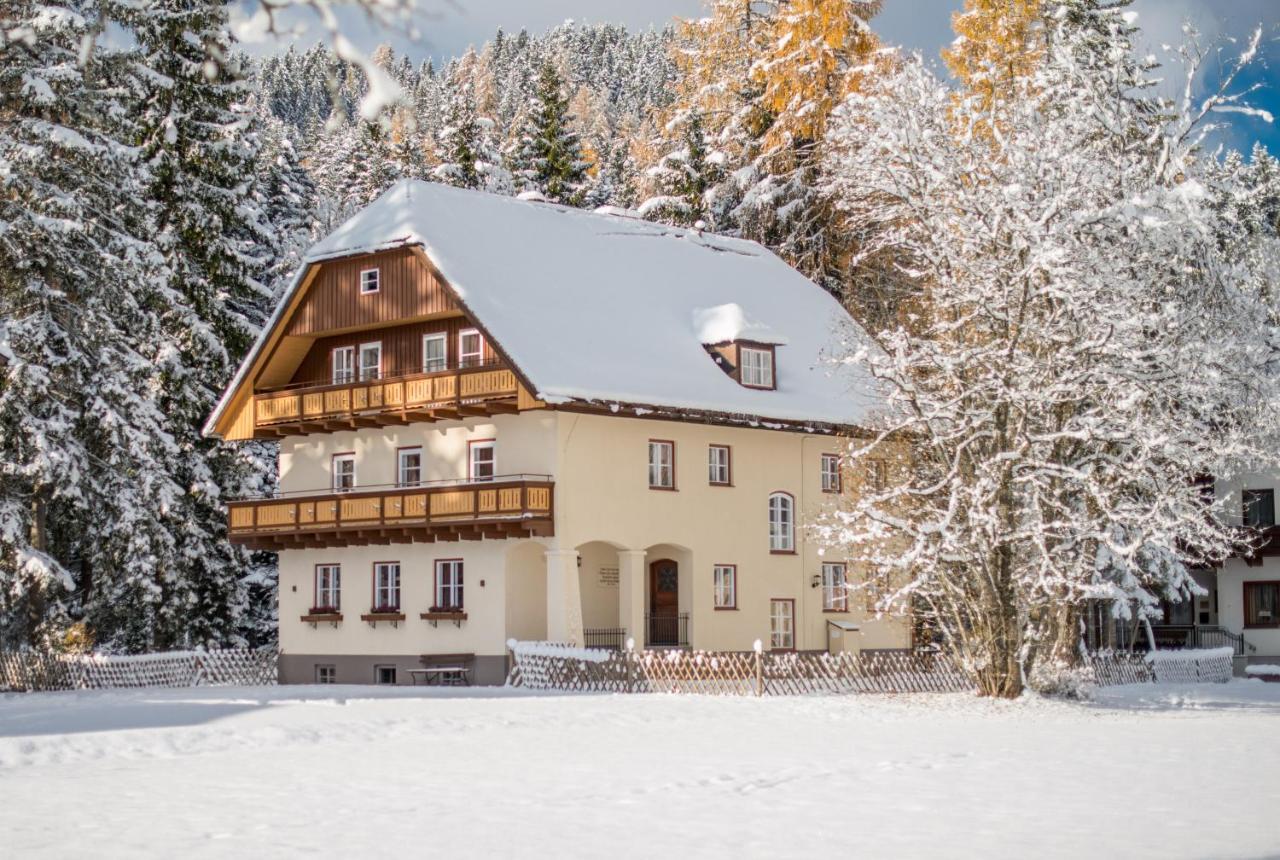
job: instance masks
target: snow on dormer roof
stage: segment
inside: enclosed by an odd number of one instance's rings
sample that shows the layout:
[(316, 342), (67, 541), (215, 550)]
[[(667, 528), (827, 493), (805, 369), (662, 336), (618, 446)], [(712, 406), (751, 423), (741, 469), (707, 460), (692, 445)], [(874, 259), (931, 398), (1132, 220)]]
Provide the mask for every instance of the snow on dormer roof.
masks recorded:
[(694, 330), (700, 342), (705, 345), (719, 344), (735, 341), (750, 341), (763, 344), (784, 345), (788, 343), (787, 338), (775, 332), (766, 324), (749, 318), (741, 306), (736, 303), (728, 303), (709, 308), (695, 309), (693, 313)]

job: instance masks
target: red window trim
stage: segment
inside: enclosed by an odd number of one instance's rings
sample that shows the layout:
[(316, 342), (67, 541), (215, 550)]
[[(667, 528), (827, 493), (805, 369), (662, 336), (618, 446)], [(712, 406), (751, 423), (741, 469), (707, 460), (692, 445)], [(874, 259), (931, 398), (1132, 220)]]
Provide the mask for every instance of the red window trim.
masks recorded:
[[(708, 443), (708, 451), (713, 448), (717, 448), (724, 449), (727, 453), (727, 464), (728, 480), (724, 482), (711, 481), (708, 472), (708, 485), (715, 487), (733, 487), (733, 459), (732, 446), (727, 444), (717, 443)], [(673, 468), (674, 466), (674, 449), (673, 451)], [(673, 478), (674, 476), (674, 467), (673, 469)]]
[[(371, 563), (371, 614), (378, 608), (377, 603), (377, 565), (397, 565), (400, 569), (400, 586), (397, 590), (398, 595), (401, 593), (403, 584), (403, 566), (401, 561), (397, 560), (376, 560)], [(402, 600), (399, 606), (395, 607), (397, 612), (403, 609)]]
[[(462, 563), (465, 577), (465, 559), (461, 557), (451, 557), (449, 558), (439, 558), (433, 559), (432, 570), (432, 607), (439, 606), (438, 602), (439, 574), (439, 566), (441, 563), (454, 562)], [(464, 592), (463, 605), (451, 608), (460, 610), (465, 608), (465, 590)]]
[(841, 466), (841, 455), (823, 452), (820, 458), (820, 484), (824, 482), (824, 478), (826, 471), (826, 464), (829, 458), (834, 458), (836, 462), (835, 474), (836, 478), (834, 489), (829, 489), (824, 486), (821, 488), (823, 493), (832, 494), (839, 494), (843, 492), (843, 476)]
[[(738, 594), (737, 587), (737, 564), (713, 563), (713, 609), (716, 611), (734, 611), (738, 610), (737, 598)], [(714, 574), (716, 568), (729, 568), (732, 570), (733, 594), (733, 603), (730, 605), (722, 606), (714, 605), (715, 593), (715, 587)]]
[[(777, 368), (776, 345), (746, 340), (733, 341), (735, 348), (735, 364), (737, 380), (742, 387), (758, 390), (777, 390)], [(742, 358), (741, 353), (743, 347), (759, 351), (768, 352), (770, 356), (771, 384), (767, 386), (749, 384), (744, 381), (742, 375)]]
[(791, 540), (792, 548), (789, 550), (776, 550), (771, 547), (769, 551), (771, 555), (797, 555), (797, 508), (794, 495), (788, 491), (782, 490), (775, 490), (768, 494), (767, 501), (772, 499), (774, 495), (783, 495), (788, 497), (791, 501)]
[(1249, 580), (1242, 583), (1242, 620), (1244, 629), (1272, 629), (1280, 627), (1280, 615), (1274, 622), (1267, 624), (1248, 623), (1248, 592), (1251, 587), (1270, 585), (1280, 588), (1280, 580)]
[(477, 480), (474, 473), (473, 446), (488, 444), (492, 445), (494, 449), (494, 467), (495, 473), (489, 480), (497, 477), (496, 470), (496, 438), (482, 438), (482, 439), (467, 440), (467, 481), (474, 482)]
[[(822, 565), (833, 565), (837, 564), (842, 566), (844, 572), (845, 592), (842, 599), (844, 603), (844, 609), (825, 608), (825, 598), (823, 612), (831, 614), (847, 614), (851, 611), (848, 590), (848, 572), (849, 564), (847, 560), (842, 561), (820, 561), (820, 572)], [(825, 591), (825, 582), (820, 581), (820, 589)]]
[[(664, 444), (669, 444), (671, 447), (671, 486), (666, 486), (654, 485), (649, 482), (649, 489), (661, 491), (675, 491), (678, 489), (677, 474), (677, 460), (676, 441), (668, 439), (660, 439), (650, 438), (646, 447), (647, 457), (648, 455), (648, 446), (655, 443)], [(648, 468), (648, 460), (646, 465)]]
[[(781, 652), (795, 652), (797, 649), (797, 619), (795, 605), (797, 601), (793, 598), (775, 598), (771, 597), (769, 609), (770, 629), (770, 650)], [(772, 645), (772, 604), (775, 602), (786, 602), (791, 604), (792, 638), (792, 645), (788, 648), (784, 647), (774, 648)]]
[[(321, 567), (336, 567), (341, 577), (341, 563), (325, 562), (323, 563), (317, 563), (313, 565), (313, 598), (311, 608), (316, 609), (321, 607), (318, 601), (318, 569)], [(341, 590), (339, 586), (338, 593), (339, 604), (341, 600)], [(326, 608), (340, 609), (340, 606)]]

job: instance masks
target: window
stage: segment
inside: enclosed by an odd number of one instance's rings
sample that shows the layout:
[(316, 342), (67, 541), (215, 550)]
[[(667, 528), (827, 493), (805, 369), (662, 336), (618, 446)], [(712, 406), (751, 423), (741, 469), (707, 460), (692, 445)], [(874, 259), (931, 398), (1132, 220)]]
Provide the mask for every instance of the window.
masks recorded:
[(823, 453), (821, 457), (821, 488), (824, 493), (839, 493), (841, 489), (840, 459), (838, 455)]
[(399, 486), (410, 487), (420, 485), (422, 478), (422, 448), (398, 448), (398, 457), (397, 482)]
[(315, 600), (313, 612), (324, 611), (337, 611), (340, 607), (340, 565), (322, 564), (315, 567)]
[(333, 488), (335, 492), (345, 492), (350, 491), (356, 487), (355, 458), (355, 453), (344, 453), (332, 455), (332, 468)]
[(443, 371), (447, 369), (447, 335), (443, 333), (423, 335), (423, 372), (428, 373)]
[(719, 486), (729, 486), (731, 482), (731, 451), (729, 446), (719, 445), (711, 445), (708, 449), (708, 478), (709, 484)]
[(1275, 525), (1274, 489), (1252, 490), (1246, 489), (1242, 491), (1243, 511), (1243, 524), (1252, 527), (1266, 527)]
[(354, 362), (355, 348), (347, 346), (333, 349), (331, 354), (332, 372), (332, 384), (336, 385), (350, 383), (354, 378)]
[(1269, 581), (1267, 582), (1245, 582), (1243, 587), (1244, 591), (1244, 627), (1280, 627), (1280, 581)]
[(846, 578), (846, 566), (842, 563), (822, 563), (822, 587), (823, 607), (824, 611), (848, 612), (848, 592)]
[(760, 349), (743, 346), (739, 348), (740, 380), (744, 386), (763, 388), (773, 388), (773, 351), (766, 349)]
[(648, 444), (649, 459), (648, 464), (648, 476), (650, 489), (674, 489), (674, 441), (650, 440)]
[(374, 564), (374, 612), (398, 612), (400, 608), (400, 564), (396, 562), (386, 562)]
[(316, 684), (336, 684), (336, 667), (332, 665), (317, 664), (315, 668), (316, 672)]
[(469, 454), (469, 477), (471, 481), (492, 481), (496, 474), (496, 442), (490, 439), (468, 442)]
[(866, 464), (867, 470), (867, 482), (869, 489), (878, 492), (883, 491), (887, 485), (887, 463), (882, 459), (869, 459)]
[(362, 270), (360, 273), (360, 294), (369, 294), (378, 292), (380, 287), (380, 270), (376, 268)]
[(361, 344), (359, 351), (359, 368), (358, 379), (362, 381), (379, 379), (381, 375), (381, 342), (376, 342)]
[(375, 667), (375, 680), (378, 685), (397, 685), (397, 676), (396, 667), (392, 665), (380, 665)]
[(777, 492), (769, 496), (769, 540), (771, 552), (780, 553), (794, 552), (794, 501), (788, 493)]
[(435, 603), (433, 609), (438, 610), (460, 610), (464, 607), (463, 598), (463, 561), (458, 559), (450, 560), (437, 560), (435, 564)]
[(788, 599), (773, 599), (770, 604), (770, 648), (777, 650), (791, 650), (795, 648), (794, 633), (794, 600)]
[(714, 565), (714, 608), (719, 609), (736, 609), (736, 565)]
[(483, 337), (477, 329), (467, 329), (459, 332), (459, 344), (458, 355), (460, 367), (479, 366), (483, 361)]

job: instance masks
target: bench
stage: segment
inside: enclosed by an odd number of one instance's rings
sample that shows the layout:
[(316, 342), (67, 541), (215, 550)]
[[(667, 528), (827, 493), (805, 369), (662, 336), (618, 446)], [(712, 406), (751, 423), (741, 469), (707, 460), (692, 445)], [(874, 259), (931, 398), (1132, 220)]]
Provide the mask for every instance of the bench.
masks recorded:
[(408, 670), (414, 685), (421, 679), (424, 685), (456, 685), (469, 686), (475, 655), (471, 653), (464, 654), (440, 654), (422, 655), (420, 659), (423, 668)]

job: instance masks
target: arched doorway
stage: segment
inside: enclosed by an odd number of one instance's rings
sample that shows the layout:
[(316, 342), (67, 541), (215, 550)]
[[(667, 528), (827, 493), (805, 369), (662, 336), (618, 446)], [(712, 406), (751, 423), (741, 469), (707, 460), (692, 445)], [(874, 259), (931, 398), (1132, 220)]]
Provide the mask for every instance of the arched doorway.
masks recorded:
[(663, 558), (652, 562), (649, 567), (649, 596), (648, 643), (653, 646), (678, 646), (687, 644), (687, 626), (683, 621), (679, 608), (679, 565), (675, 560)]

